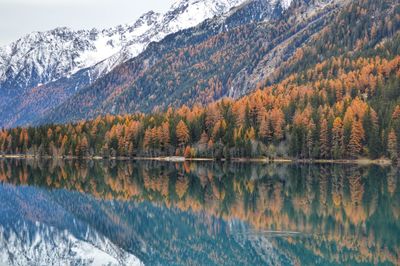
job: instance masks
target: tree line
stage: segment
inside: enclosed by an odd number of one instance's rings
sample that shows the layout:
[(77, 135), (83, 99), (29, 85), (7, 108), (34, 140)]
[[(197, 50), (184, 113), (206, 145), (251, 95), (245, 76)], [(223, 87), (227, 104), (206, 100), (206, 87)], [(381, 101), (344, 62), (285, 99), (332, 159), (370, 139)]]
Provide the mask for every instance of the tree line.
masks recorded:
[(350, 159), (365, 157), (373, 159), (385, 156), (397, 161), (399, 154), (400, 116), (400, 55), (388, 59), (379, 56), (350, 58), (342, 56), (326, 60), (312, 68), (297, 74), (293, 74), (278, 84), (263, 88), (237, 100), (223, 99), (205, 106), (195, 105), (191, 108), (184, 106), (177, 109), (170, 108), (164, 112), (157, 112), (149, 114), (113, 115), (100, 116), (93, 120), (61, 125), (48, 125), (36, 127), (5, 129), (0, 130), (0, 153), (5, 154), (20, 154), (87, 157), (91, 156), (114, 157), (159, 156), (172, 156), (225, 158), (242, 157), (287, 157), (303, 159)]

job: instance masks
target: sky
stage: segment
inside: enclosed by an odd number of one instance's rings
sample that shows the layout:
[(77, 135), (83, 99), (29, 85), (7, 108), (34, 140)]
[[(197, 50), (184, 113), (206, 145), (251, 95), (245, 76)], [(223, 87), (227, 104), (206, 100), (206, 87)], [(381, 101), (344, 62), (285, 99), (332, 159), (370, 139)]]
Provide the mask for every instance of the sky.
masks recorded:
[(16, 40), (24, 35), (34, 31), (43, 31), (62, 26), (66, 26), (75, 29), (107, 28), (121, 24), (134, 22), (139, 16), (148, 11), (153, 10), (157, 12), (165, 12), (174, 1), (172, 0), (0, 0), (0, 46), (5, 45)]

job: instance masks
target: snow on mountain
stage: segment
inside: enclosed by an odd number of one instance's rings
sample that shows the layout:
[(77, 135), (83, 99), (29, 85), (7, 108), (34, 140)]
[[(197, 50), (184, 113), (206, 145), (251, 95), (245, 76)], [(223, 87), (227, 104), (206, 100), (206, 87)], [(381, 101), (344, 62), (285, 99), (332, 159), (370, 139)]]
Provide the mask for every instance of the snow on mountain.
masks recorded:
[(94, 232), (87, 233), (86, 239), (79, 239), (66, 230), (60, 230), (38, 222), (30, 226), (22, 221), (14, 225), (19, 228), (16, 231), (10, 228), (0, 227), (0, 265), (117, 265), (143, 265), (143, 263), (135, 256), (119, 248), (108, 239)]
[(14, 42), (0, 49), (0, 94), (5, 94), (1, 90), (9, 90), (30, 88), (74, 74), (80, 70), (96, 65), (92, 72), (94, 79), (111, 70), (114, 66), (140, 54), (147, 46), (151, 42), (159, 41), (169, 34), (194, 26), (207, 19), (221, 14), (246, 0), (179, 0), (172, 5), (169, 11), (164, 14), (159, 14), (151, 11), (143, 15), (134, 24), (127, 24), (104, 30), (72, 30), (68, 28), (58, 28), (45, 32), (36, 32), (29, 34)]

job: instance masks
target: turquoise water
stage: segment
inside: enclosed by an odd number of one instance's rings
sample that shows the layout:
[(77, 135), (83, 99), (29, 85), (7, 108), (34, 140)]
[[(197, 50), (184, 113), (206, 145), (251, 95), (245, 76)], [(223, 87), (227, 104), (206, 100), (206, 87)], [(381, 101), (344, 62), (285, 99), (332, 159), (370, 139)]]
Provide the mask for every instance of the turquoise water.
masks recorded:
[(400, 265), (400, 180), (397, 168), (366, 167), (335, 165), (289, 165), (194, 163), (82, 161), (57, 161), (0, 160), (0, 265), (95, 265), (106, 263), (113, 265), (143, 264), (148, 265), (391, 265)]

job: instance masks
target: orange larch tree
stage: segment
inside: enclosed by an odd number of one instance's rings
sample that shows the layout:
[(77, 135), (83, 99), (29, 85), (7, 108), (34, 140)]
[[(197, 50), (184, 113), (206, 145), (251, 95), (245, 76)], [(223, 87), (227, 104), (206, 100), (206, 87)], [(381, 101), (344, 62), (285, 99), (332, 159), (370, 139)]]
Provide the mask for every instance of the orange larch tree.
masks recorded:
[(190, 137), (188, 128), (184, 121), (182, 120), (180, 120), (180, 121), (176, 127), (176, 134), (178, 141), (180, 145), (180, 146), (184, 146), (189, 140)]

